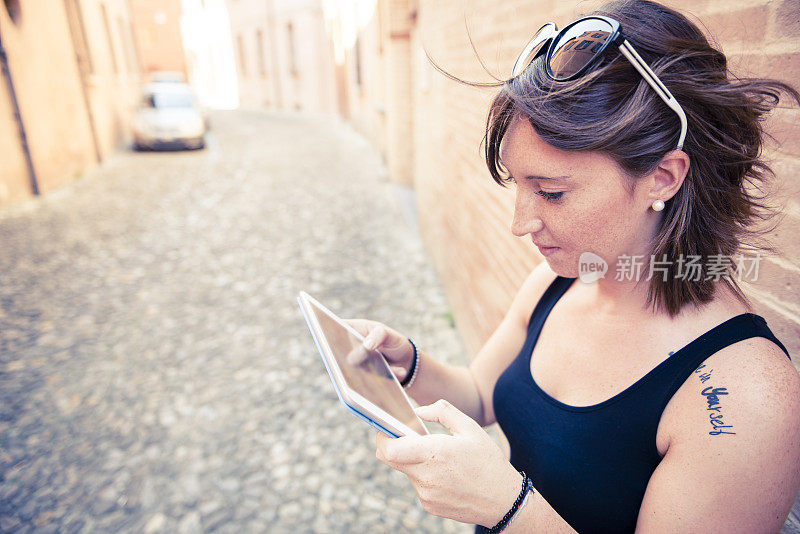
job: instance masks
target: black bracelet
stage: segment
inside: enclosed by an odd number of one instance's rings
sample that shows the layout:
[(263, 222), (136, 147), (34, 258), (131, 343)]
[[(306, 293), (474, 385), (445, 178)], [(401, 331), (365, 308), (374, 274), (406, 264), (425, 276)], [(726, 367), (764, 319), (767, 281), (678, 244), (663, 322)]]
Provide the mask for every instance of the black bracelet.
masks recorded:
[(411, 339), (407, 339), (413, 348), (413, 357), (411, 366), (406, 376), (400, 383), (401, 387), (406, 387), (413, 379), (415, 374), (418, 362), (418, 352), (416, 346)]
[(528, 492), (532, 490), (532, 482), (524, 471), (519, 471), (523, 478), (521, 491), (511, 508), (499, 522), (495, 526), (488, 530), (488, 534), (496, 534), (501, 532), (507, 526), (518, 510), (521, 504), (524, 500)]

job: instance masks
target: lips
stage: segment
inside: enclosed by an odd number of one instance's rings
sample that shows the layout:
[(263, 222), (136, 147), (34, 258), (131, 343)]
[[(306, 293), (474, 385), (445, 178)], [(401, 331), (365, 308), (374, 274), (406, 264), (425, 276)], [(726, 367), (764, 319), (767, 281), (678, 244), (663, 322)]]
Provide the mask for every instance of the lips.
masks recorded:
[(560, 247), (553, 246), (549, 246), (537, 243), (534, 240), (534, 244), (543, 256), (548, 256), (557, 251)]

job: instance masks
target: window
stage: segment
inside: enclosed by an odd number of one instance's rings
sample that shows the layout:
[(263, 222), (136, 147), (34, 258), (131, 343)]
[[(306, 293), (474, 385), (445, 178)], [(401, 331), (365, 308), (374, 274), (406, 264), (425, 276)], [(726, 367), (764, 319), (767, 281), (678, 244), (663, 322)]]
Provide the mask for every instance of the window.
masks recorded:
[(122, 18), (118, 17), (117, 21), (119, 30), (119, 36), (122, 41), (125, 54), (125, 63), (127, 71), (132, 73), (136, 71), (136, 67), (134, 53), (132, 47), (132, 41), (128, 37), (129, 37), (126, 31), (126, 27)]
[(357, 36), (354, 44), (355, 68), (356, 83), (360, 88), (362, 85), (362, 76), (361, 53), (360, 38), (361, 37)]
[(246, 60), (244, 46), (243, 38), (240, 33), (237, 37), (237, 46), (239, 54), (239, 59), (241, 75), (243, 77), (247, 77)]
[(287, 25), (287, 31), (288, 47), (290, 66), (290, 70), (291, 74), (296, 75), (298, 74), (298, 69), (295, 45), (294, 30), (293, 24), (290, 21)]
[(110, 30), (110, 26), (107, 12), (106, 8), (104, 4), (100, 4), (100, 8), (101, 10), (106, 33), (108, 43), (112, 66), (113, 71), (116, 75), (118, 72), (118, 67), (115, 49), (114, 47), (112, 35)]
[(263, 37), (263, 32), (259, 29), (256, 34), (259, 72), (262, 77), (266, 77), (266, 66), (264, 46)]

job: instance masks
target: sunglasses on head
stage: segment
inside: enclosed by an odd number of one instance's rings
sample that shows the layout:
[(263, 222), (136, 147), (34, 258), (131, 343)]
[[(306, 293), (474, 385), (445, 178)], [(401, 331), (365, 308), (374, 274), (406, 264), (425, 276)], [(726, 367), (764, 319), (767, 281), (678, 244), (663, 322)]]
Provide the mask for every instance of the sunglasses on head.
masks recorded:
[(515, 61), (512, 71), (512, 78), (519, 76), (540, 54), (545, 54), (545, 72), (550, 79), (560, 82), (574, 80), (585, 74), (597, 63), (604, 52), (613, 44), (630, 62), (665, 103), (678, 115), (681, 125), (681, 132), (676, 150), (682, 150), (687, 131), (687, 120), (684, 111), (675, 98), (626, 39), (622, 35), (619, 22), (608, 17), (600, 16), (588, 16), (575, 21), (559, 31), (554, 23), (550, 22), (540, 28)]

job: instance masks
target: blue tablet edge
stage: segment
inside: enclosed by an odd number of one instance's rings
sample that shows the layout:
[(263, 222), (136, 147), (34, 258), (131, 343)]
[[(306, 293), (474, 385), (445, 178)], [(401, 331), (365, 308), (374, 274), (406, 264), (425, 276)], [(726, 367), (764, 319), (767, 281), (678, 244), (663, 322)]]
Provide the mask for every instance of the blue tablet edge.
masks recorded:
[(384, 427), (379, 423), (370, 418), (368, 415), (362, 413), (356, 408), (347, 403), (343, 397), (339, 389), (329, 365), (323, 354), (323, 350), (319, 341), (311, 325), (311, 321), (307, 314), (300, 296), (297, 299), (301, 312), (309, 327), (311, 334), (330, 379), (336, 392), (337, 396), (343, 405), (359, 418), (366, 422), (379, 431), (394, 439), (400, 437)]

